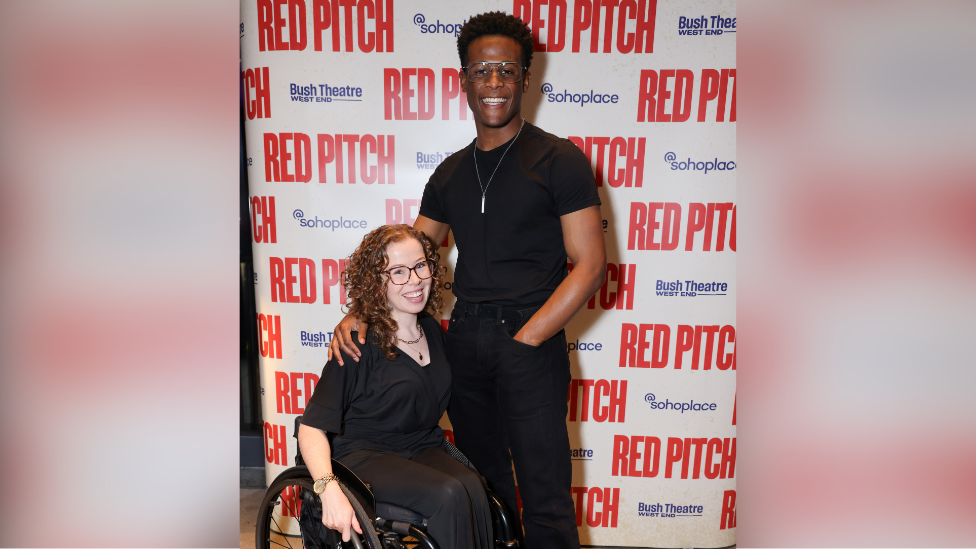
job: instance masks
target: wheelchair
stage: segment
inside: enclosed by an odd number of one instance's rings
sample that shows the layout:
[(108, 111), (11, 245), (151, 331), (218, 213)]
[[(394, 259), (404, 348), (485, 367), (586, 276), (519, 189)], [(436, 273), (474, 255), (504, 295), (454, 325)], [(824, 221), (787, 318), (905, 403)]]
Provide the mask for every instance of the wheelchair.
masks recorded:
[[(313, 491), (314, 480), (305, 466), (299, 448), (295, 460), (296, 466), (283, 471), (271, 484), (259, 509), (256, 531), (256, 549), (292, 548), (365, 549), (405, 549), (409, 547), (439, 549), (437, 542), (426, 533), (427, 518), (407, 508), (375, 500), (369, 485), (336, 460), (332, 459), (332, 471), (339, 479), (338, 483), (354, 510), (357, 519), (363, 531), (362, 536), (353, 531), (349, 542), (341, 542), (341, 533), (326, 528), (321, 522), (322, 514), (321, 500)], [(486, 488), (486, 494), (491, 512), (496, 547), (514, 549), (520, 546), (507, 508), (497, 496)], [(469, 460), (449, 442), (445, 440), (446, 449), (455, 459), (476, 472)], [(294, 433), (296, 439), (302, 416), (297, 416)]]

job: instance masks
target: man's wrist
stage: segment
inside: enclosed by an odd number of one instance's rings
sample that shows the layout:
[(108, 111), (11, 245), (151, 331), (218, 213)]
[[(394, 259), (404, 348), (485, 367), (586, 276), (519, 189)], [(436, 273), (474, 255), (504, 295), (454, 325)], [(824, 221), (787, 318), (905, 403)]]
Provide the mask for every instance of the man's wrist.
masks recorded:
[(520, 332), (516, 334), (515, 339), (519, 341), (528, 345), (537, 347), (541, 345), (545, 340), (534, 337), (531, 333), (524, 333), (520, 331)]

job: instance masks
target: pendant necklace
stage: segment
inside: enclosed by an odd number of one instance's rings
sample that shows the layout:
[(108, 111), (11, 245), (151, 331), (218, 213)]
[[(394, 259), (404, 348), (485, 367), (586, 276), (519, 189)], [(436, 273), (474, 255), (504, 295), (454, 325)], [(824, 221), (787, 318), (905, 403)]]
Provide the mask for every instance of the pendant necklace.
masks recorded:
[(522, 118), (522, 123), (518, 132), (509, 145), (505, 150), (496, 167), (489, 179), (488, 184), (482, 187), (476, 154), (477, 148), (477, 136), (473, 153), (475, 166), (479, 184), (479, 188), (482, 190), (481, 213), (484, 213), (485, 209), (485, 194), (490, 183), (505, 156), (519, 135), (524, 125), (524, 118)]
[[(408, 345), (414, 344), (420, 341), (424, 337), (424, 333), (418, 321), (417, 326), (420, 331), (420, 336), (414, 340), (410, 341), (407, 341), (398, 337), (396, 338), (400, 341)], [(419, 356), (419, 362), (423, 362), (423, 356), (421, 351), (417, 351)]]

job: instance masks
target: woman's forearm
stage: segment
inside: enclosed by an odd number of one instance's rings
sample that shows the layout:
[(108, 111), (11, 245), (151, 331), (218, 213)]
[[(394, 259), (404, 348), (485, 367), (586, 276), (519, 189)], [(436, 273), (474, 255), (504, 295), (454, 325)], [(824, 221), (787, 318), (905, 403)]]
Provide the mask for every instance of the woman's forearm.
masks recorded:
[(331, 460), (331, 450), (326, 433), (316, 428), (303, 425), (299, 427), (298, 442), (302, 457), (313, 479), (318, 479), (332, 473)]
[[(352, 531), (362, 534), (362, 529), (348, 500), (339, 487), (337, 482), (327, 482), (325, 489), (320, 495), (323, 507), (322, 516), (322, 523), (328, 528), (341, 532), (343, 541), (349, 541)], [(301, 425), (298, 434), (298, 441), (302, 456), (313, 479), (319, 479), (324, 476), (332, 474), (331, 459), (331, 449), (325, 432), (315, 428)]]

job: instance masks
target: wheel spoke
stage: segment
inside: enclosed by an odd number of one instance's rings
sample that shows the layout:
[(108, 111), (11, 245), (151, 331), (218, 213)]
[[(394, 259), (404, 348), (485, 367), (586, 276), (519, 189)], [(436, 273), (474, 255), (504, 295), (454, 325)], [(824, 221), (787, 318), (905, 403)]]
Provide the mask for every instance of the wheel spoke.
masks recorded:
[[(258, 528), (258, 549), (305, 549), (308, 543), (313, 547), (325, 541), (307, 537), (318, 531), (313, 523), (311, 533), (303, 528), (301, 512), (315, 514), (317, 507), (317, 497), (311, 497), (307, 502), (305, 496), (312, 494), (312, 481), (305, 476), (293, 475), (274, 482), (265, 497), (265, 506), (262, 518)], [(303, 510), (303, 503), (315, 506)], [(360, 508), (357, 512), (357, 518), (363, 513)], [(364, 541), (362, 546), (373, 548)], [(290, 538), (296, 538), (297, 543), (293, 543)], [(368, 522), (363, 518), (359, 522)], [(374, 549), (380, 549), (379, 545)]]
[[(287, 544), (288, 542), (287, 548), (294, 549), (291, 545), (286, 535), (281, 527), (277, 522), (272, 515), (271, 518), (272, 521), (278, 529), (278, 531), (284, 539)], [(270, 531), (268, 541), (271, 543), (275, 543), (282, 547), (286, 546), (276, 542), (270, 539), (271, 533)]]
[[(289, 505), (285, 498), (282, 498), (282, 508), (287, 507), (292, 517), (298, 518), (299, 514), (297, 510), (298, 503), (297, 503), (299, 496), (298, 492), (294, 489), (295, 488), (293, 485), (293, 490), (294, 498), (293, 502), (294, 506)], [(284, 516), (284, 513), (281, 514)]]

